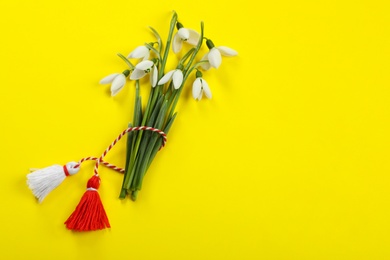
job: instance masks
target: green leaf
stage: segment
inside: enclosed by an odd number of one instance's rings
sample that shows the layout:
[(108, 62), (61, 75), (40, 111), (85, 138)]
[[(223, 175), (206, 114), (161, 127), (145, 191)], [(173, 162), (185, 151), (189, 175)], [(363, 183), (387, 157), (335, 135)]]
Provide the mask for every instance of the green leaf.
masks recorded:
[[(140, 174), (135, 186), (136, 190), (141, 190), (143, 179), (144, 176), (149, 163), (149, 159), (154, 147), (156, 142), (158, 138), (161, 138), (159, 134), (157, 133), (151, 133), (152, 135), (150, 138), (148, 145), (146, 148), (145, 154), (143, 158), (142, 159), (139, 171), (139, 175)], [(160, 129), (162, 126), (165, 119), (165, 115), (167, 110), (167, 101), (165, 101), (162, 105), (156, 120), (155, 128)]]
[[(142, 173), (143, 163), (145, 156), (146, 150), (149, 145), (152, 134), (152, 132), (150, 131), (142, 131), (143, 135), (141, 139), (139, 148), (138, 153), (137, 161), (135, 167), (134, 177), (132, 179), (130, 186), (130, 188), (132, 191), (137, 189), (138, 184), (141, 180), (143, 174)], [(148, 121), (147, 126), (149, 126), (154, 127), (156, 119), (158, 117), (162, 102), (163, 102), (163, 96), (160, 96), (160, 97), (157, 102)]]
[[(122, 189), (119, 197), (123, 199), (126, 195), (126, 191), (128, 184), (131, 180), (132, 176), (131, 173), (133, 170), (134, 163), (138, 149), (136, 149), (135, 144), (138, 132), (132, 131), (128, 133), (127, 145), (127, 149), (125, 169), (124, 177), (122, 185)], [(141, 123), (142, 117), (142, 106), (141, 102), (142, 100), (140, 94), (140, 88), (139, 79), (136, 82), (136, 88), (135, 103), (133, 119), (133, 126), (137, 126)], [(131, 124), (128, 125), (131, 127)]]
[[(149, 168), (157, 153), (160, 149), (162, 144), (162, 138), (161, 138), (159, 139), (158, 139), (154, 146), (150, 157), (149, 160), (145, 174)], [(168, 121), (166, 125), (163, 130), (163, 132), (167, 135), (177, 115), (177, 113), (175, 113)]]

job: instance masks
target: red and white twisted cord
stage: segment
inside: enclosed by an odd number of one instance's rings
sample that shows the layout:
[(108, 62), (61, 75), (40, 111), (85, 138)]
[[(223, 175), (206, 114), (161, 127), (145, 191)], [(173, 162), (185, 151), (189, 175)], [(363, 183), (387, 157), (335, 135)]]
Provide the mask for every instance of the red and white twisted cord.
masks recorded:
[(125, 169), (118, 167), (103, 160), (103, 159), (107, 154), (124, 135), (130, 132), (135, 131), (140, 131), (142, 130), (155, 132), (161, 135), (162, 139), (162, 144), (160, 148), (160, 149), (165, 146), (167, 139), (166, 134), (161, 130), (156, 128), (145, 126), (140, 126), (136, 127), (130, 127), (124, 130), (107, 148), (99, 158), (95, 157), (86, 157), (81, 159), (74, 167), (74, 168), (78, 168), (84, 162), (90, 160), (94, 160), (96, 161), (94, 169), (94, 174), (98, 176), (98, 170), (99, 164), (102, 164), (109, 168), (124, 174)]
[[(125, 169), (121, 168), (102, 160), (100, 163), (109, 168), (119, 172), (122, 173), (124, 173)], [(94, 157), (85, 157), (80, 160), (75, 167), (76, 168), (80, 166), (84, 161), (93, 160), (97, 161), (100, 158)]]
[(160, 148), (160, 149), (165, 146), (167, 139), (166, 134), (161, 130), (156, 128), (145, 126), (140, 126), (138, 127), (130, 127), (126, 129), (121, 133), (118, 136), (107, 148), (96, 162), (95, 165), (94, 170), (94, 174), (98, 176), (98, 168), (100, 163), (101, 163), (112, 169), (119, 168), (115, 166), (110, 164), (109, 165), (111, 166), (107, 166), (108, 163), (104, 163), (103, 159), (107, 154), (123, 136), (128, 133), (134, 131), (140, 131), (142, 130), (155, 132), (161, 135), (162, 139), (162, 144)]

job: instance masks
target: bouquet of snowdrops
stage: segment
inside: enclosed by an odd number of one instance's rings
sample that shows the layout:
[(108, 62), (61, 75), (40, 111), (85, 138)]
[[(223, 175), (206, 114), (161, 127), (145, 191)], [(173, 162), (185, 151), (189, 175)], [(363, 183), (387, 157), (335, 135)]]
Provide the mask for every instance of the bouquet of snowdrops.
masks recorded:
[[(177, 114), (175, 108), (188, 79), (192, 80), (192, 95), (195, 100), (201, 100), (203, 95), (211, 100), (212, 94), (208, 84), (204, 78), (201, 70), (206, 71), (212, 68), (218, 68), (221, 64), (223, 56), (234, 56), (238, 53), (230, 48), (222, 46), (216, 47), (211, 39), (204, 37), (204, 23), (200, 24), (200, 32), (185, 27), (178, 20), (178, 15), (174, 13), (171, 20), (167, 40), (164, 46), (158, 31), (149, 27), (156, 38), (155, 42), (147, 43), (134, 49), (126, 58), (123, 54), (118, 54), (128, 67), (121, 73), (116, 73), (109, 75), (101, 80), (100, 84), (111, 84), (111, 95), (115, 96), (126, 84), (128, 80), (135, 81), (135, 97), (133, 121), (130, 126), (145, 126), (160, 130), (167, 134), (173, 123)], [(128, 194), (132, 200), (136, 200), (142, 185), (143, 179), (149, 167), (162, 145), (163, 140), (158, 133), (151, 131), (132, 131), (127, 134), (127, 144), (126, 165), (120, 198), (125, 198)], [(175, 68), (167, 71), (166, 66), (170, 49), (176, 54), (181, 52), (183, 43), (194, 46), (182, 56)], [(140, 79), (148, 75), (150, 77), (149, 96), (145, 110), (142, 109), (142, 100), (140, 94)], [(198, 59), (204, 40), (209, 51)], [(131, 60), (138, 62), (135, 66)]]

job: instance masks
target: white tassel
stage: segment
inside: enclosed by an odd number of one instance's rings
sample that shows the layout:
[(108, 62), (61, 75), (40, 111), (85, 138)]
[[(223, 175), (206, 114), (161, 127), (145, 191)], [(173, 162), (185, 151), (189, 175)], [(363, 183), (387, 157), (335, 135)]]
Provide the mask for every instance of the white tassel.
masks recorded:
[(34, 195), (38, 200), (40, 204), (48, 194), (54, 189), (62, 183), (67, 176), (76, 174), (79, 171), (80, 167), (74, 168), (79, 164), (75, 162), (71, 162), (63, 166), (59, 165), (55, 165), (41, 169), (36, 170), (31, 173), (27, 175), (27, 182), (28, 186), (32, 191)]

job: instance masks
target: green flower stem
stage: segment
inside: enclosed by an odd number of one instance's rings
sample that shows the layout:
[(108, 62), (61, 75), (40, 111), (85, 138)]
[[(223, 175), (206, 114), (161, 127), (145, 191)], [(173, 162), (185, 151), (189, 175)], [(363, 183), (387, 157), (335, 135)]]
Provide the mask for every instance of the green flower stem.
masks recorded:
[[(127, 151), (125, 168), (124, 181), (123, 179), (122, 189), (119, 196), (121, 199), (125, 198), (126, 194), (126, 188), (128, 182), (129, 184), (129, 179), (131, 179), (132, 173), (131, 174), (132, 165), (134, 164), (136, 151), (134, 151), (135, 143), (136, 138), (138, 133), (136, 132), (130, 132), (129, 134), (128, 132)], [(138, 79), (136, 82), (136, 88), (135, 103), (133, 121), (133, 126), (138, 126), (140, 123), (142, 119), (142, 108), (140, 92), (140, 84)]]
[(124, 56), (120, 53), (116, 54), (129, 66), (130, 70), (134, 70), (135, 66)]
[(161, 38), (159, 34), (153, 27), (149, 26), (149, 27), (153, 33), (157, 40), (159, 50), (158, 50), (161, 55), (162, 46), (161, 42)]
[[(145, 173), (146, 173), (152, 162), (157, 153), (160, 149), (162, 144), (162, 141), (161, 136), (156, 143), (154, 147), (148, 163), (148, 165)], [(175, 113), (168, 121), (165, 126), (163, 130), (165, 134), (168, 134), (171, 127), (177, 115), (177, 113)]]
[(173, 86), (172, 88), (173, 82), (171, 81), (166, 90), (165, 95), (164, 93), (165, 100), (169, 100), (169, 99), (173, 92)]
[(163, 76), (165, 67), (169, 53), (172, 37), (173, 33), (177, 20), (178, 17), (176, 12), (175, 11), (171, 20), (170, 27), (170, 28), (167, 40), (167, 44), (166, 44), (162, 62), (161, 65), (161, 67), (159, 73), (159, 78), (161, 78)]
[[(125, 167), (124, 180), (122, 184), (122, 188), (120, 193), (119, 198), (124, 199), (126, 196), (126, 189), (124, 188), (124, 184), (126, 179), (128, 166), (129, 165), (130, 157), (131, 153), (132, 155), (132, 147), (133, 147), (132, 143), (134, 139), (134, 132), (130, 132), (127, 136), (127, 143), (126, 148), (127, 146), (126, 157), (126, 162)], [(132, 127), (132, 124), (128, 124), (128, 127)]]
[[(145, 131), (139, 131), (134, 145), (132, 151), (133, 153), (129, 156), (131, 157), (130, 162), (128, 177), (124, 182), (123, 188), (128, 190), (135, 185), (133, 183), (139, 177), (139, 173), (137, 169), (140, 166), (135, 165), (136, 161), (142, 160), (143, 154), (140, 153), (140, 147), (141, 143), (144, 147), (148, 138), (142, 138)], [(138, 126), (147, 124), (149, 126), (153, 126), (153, 122), (149, 122), (149, 114), (154, 108), (156, 104), (157, 99), (160, 94), (161, 90), (161, 86), (157, 86), (154, 88), (152, 88), (145, 111), (142, 121)], [(146, 140), (143, 143), (142, 140)]]
[[(139, 190), (139, 182), (141, 184), (144, 173), (145, 168), (144, 163), (148, 161), (149, 154), (148, 149), (154, 146), (153, 141), (154, 140), (153, 135), (160, 135), (146, 130), (142, 139), (141, 144), (139, 150), (139, 156), (137, 159), (137, 163), (135, 173), (136, 171), (136, 176), (134, 176), (134, 180), (131, 184), (130, 189), (132, 191)], [(160, 96), (153, 111), (147, 124), (148, 125), (153, 125), (160, 130), (161, 127), (161, 113), (164, 113), (166, 109), (164, 109), (163, 100), (163, 96)]]
[[(134, 145), (133, 146), (132, 153), (130, 156), (130, 165), (127, 170), (125, 179), (124, 180), (123, 188), (125, 189), (129, 189), (132, 181), (133, 181), (135, 173), (135, 162), (137, 157), (140, 144), (143, 132), (144, 131), (140, 131), (137, 133), (137, 137)], [(152, 89), (149, 98), (145, 111), (144, 115), (142, 119), (142, 123), (136, 126), (146, 125), (145, 124), (148, 117), (150, 109), (151, 101), (153, 98), (155, 92), (154, 90), (156, 89)]]
[(160, 61), (161, 59), (161, 57), (159, 51), (152, 46), (151, 44), (147, 43), (145, 43), (145, 46), (155, 53), (157, 56)]
[[(177, 20), (178, 17), (176, 12), (174, 12), (170, 23), (170, 29), (168, 34), (167, 41), (164, 52), (163, 58), (161, 61), (161, 55), (158, 55), (159, 59), (158, 65), (160, 65), (159, 68), (158, 80), (159, 80), (163, 77), (166, 64), (168, 57), (172, 39), (173, 33)], [(156, 86), (155, 89), (157, 89), (158, 95), (163, 94), (163, 86)], [(155, 34), (158, 39), (160, 39), (160, 37), (156, 31), (155, 33), (155, 30), (151, 28), (152, 30)], [(154, 100), (152, 100), (152, 108), (155, 104), (156, 96)], [(161, 53), (161, 49), (160, 47), (160, 51)]]
[[(134, 190), (140, 190), (142, 186), (143, 177), (145, 174), (146, 169), (149, 161), (150, 156), (157, 140), (159, 139), (157, 138), (161, 138), (159, 134), (155, 133), (150, 133), (151, 136), (146, 148), (145, 154), (141, 161), (140, 174), (140, 175), (137, 182), (135, 187), (136, 189)], [(165, 116), (167, 108), (167, 101), (164, 101), (164, 102), (159, 110), (159, 113), (156, 120), (155, 125), (156, 128), (161, 129), (165, 119)]]
[(197, 48), (192, 48), (180, 59), (179, 64), (182, 64), (182, 66), (185, 62), (196, 49)]
[[(145, 170), (143, 174), (143, 178), (147, 172), (149, 168), (157, 153), (160, 149), (162, 144), (162, 140), (161, 137), (157, 139), (149, 157), (149, 160)], [(168, 134), (169, 131), (171, 126), (173, 123), (176, 117), (177, 113), (175, 113), (171, 119), (170, 119), (162, 130), (164, 131), (164, 133)], [(137, 199), (138, 193), (139, 190), (135, 190), (131, 192), (131, 198), (134, 202)]]

